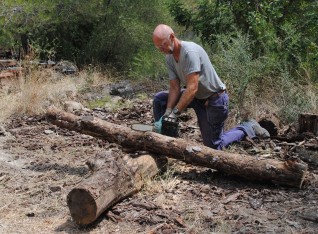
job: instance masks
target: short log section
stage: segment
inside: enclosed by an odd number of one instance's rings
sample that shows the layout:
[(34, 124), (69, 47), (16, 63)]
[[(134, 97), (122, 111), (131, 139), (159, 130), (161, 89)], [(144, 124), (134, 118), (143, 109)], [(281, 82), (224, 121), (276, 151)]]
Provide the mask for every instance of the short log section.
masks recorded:
[(91, 176), (84, 180), (69, 192), (67, 199), (67, 203), (72, 217), (75, 222), (80, 225), (85, 225), (90, 224), (96, 220), (105, 210), (121, 200), (139, 191), (144, 183), (144, 179), (156, 175), (166, 162), (163, 157), (157, 160), (150, 155), (144, 155), (134, 158), (126, 157), (122, 158), (119, 156), (114, 157), (114, 152), (108, 151), (96, 156), (93, 160), (89, 160), (88, 165), (93, 172)]

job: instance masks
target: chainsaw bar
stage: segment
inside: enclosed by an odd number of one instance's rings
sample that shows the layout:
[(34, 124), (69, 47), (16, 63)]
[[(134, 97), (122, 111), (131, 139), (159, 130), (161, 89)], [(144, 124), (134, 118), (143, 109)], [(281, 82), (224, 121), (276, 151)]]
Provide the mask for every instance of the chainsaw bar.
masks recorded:
[(141, 124), (137, 123), (139, 124), (133, 124), (131, 125), (131, 129), (138, 131), (146, 132), (151, 131), (153, 131), (153, 127), (154, 126), (145, 124)]

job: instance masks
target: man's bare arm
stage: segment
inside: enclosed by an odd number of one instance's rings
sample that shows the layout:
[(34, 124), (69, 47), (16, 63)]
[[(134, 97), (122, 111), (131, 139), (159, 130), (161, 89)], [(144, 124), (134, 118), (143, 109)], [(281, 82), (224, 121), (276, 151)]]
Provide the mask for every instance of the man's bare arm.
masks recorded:
[(167, 108), (174, 108), (179, 98), (181, 91), (180, 83), (179, 79), (173, 79), (175, 80), (170, 80), (169, 96), (168, 99)]
[(198, 89), (199, 77), (199, 73), (191, 73), (186, 77), (187, 79), (187, 87), (176, 106), (180, 112), (184, 110), (191, 102), (193, 100)]

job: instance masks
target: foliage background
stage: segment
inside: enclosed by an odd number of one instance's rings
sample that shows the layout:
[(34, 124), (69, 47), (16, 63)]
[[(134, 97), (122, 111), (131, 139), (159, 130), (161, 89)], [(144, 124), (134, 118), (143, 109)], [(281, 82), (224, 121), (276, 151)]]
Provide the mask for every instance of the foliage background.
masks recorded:
[(318, 1), (300, 0), (251, 0), (247, 1), (213, 0), (187, 1), (174, 0), (154, 1), (138, 0), (93, 0), (89, 1), (67, 0), (43, 1), (4, 0), (0, 1), (0, 48), (10, 48), (19, 57), (31, 52), (40, 60), (69, 60), (76, 63), (82, 70), (89, 66), (101, 66), (105, 71), (110, 69), (119, 72), (121, 77), (138, 80), (161, 80), (166, 77), (164, 58), (152, 45), (151, 35), (155, 26), (160, 23), (171, 24), (180, 40), (193, 40), (203, 45), (208, 52), (217, 72), (226, 83), (231, 95), (232, 108), (239, 110), (249, 107), (261, 109), (266, 105), (270, 107), (288, 122), (295, 121), (300, 112), (317, 112), (318, 52)]

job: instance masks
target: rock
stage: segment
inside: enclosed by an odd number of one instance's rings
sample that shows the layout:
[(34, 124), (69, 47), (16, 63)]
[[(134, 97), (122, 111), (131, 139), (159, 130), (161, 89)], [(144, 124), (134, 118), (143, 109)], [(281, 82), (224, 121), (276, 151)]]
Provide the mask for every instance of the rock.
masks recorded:
[(205, 219), (212, 220), (213, 219), (213, 215), (212, 211), (208, 210), (209, 209), (206, 209), (202, 210), (202, 215)]
[(114, 95), (126, 98), (132, 97), (135, 93), (133, 88), (129, 81), (122, 81), (122, 82), (115, 84), (110, 85), (110, 95)]
[(54, 192), (58, 192), (62, 190), (60, 186), (51, 186), (49, 187), (50, 191)]
[(73, 101), (65, 101), (64, 104), (64, 110), (68, 112), (83, 111), (90, 111), (90, 110), (84, 107), (81, 103)]
[(63, 74), (66, 75), (74, 74), (74, 73), (78, 72), (78, 69), (76, 65), (69, 61), (62, 61), (58, 62), (54, 67), (54, 70)]
[(45, 130), (44, 133), (48, 135), (51, 134), (52, 134), (55, 132), (51, 130)]
[(30, 212), (24, 215), (28, 216), (26, 217), (35, 217), (35, 213), (34, 212)]
[(4, 127), (0, 125), (0, 136), (6, 136), (7, 134), (7, 133)]

